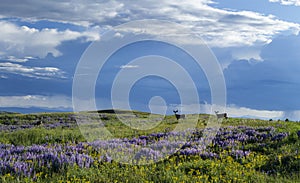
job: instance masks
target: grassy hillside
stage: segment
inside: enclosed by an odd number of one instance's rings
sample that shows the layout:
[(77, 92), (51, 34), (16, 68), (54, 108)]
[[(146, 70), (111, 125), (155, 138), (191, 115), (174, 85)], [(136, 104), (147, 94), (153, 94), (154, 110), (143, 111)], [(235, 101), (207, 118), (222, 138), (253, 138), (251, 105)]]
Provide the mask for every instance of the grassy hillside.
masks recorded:
[[(1, 182), (151, 182), (300, 182), (299, 174), (300, 156), (299, 150), (300, 144), (300, 122), (268, 121), (253, 119), (230, 118), (221, 122), (221, 127), (216, 131), (212, 128), (206, 128), (210, 116), (205, 114), (195, 115), (190, 115), (185, 119), (178, 122), (174, 116), (152, 115), (148, 113), (133, 111), (117, 111), (107, 110), (105, 111), (75, 113), (52, 113), (22, 114), (0, 113), (0, 166)], [(177, 130), (178, 125), (188, 126), (196, 120), (195, 128), (186, 129), (183, 131)], [(121, 163), (124, 157), (134, 160), (130, 163)], [(171, 146), (175, 151), (165, 156)], [(210, 138), (209, 144), (203, 144), (203, 140)], [(129, 154), (134, 150), (138, 150), (132, 158)], [(104, 138), (108, 130), (112, 137)], [(211, 133), (217, 133), (212, 137), (206, 137)], [(184, 139), (180, 138), (183, 134), (188, 138)], [(146, 149), (151, 146), (152, 150)]]

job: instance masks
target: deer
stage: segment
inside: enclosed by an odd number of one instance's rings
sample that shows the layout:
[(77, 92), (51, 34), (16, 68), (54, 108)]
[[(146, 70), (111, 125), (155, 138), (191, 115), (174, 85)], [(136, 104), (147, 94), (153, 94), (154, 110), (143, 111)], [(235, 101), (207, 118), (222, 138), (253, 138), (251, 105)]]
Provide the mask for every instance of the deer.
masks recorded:
[(181, 119), (185, 119), (185, 114), (181, 114), (181, 115), (176, 113), (178, 113), (178, 110), (173, 110), (174, 113), (177, 120)]
[(215, 113), (217, 117), (217, 119), (223, 118), (228, 119), (227, 114), (228, 113), (220, 113), (219, 115), (219, 111), (215, 111)]

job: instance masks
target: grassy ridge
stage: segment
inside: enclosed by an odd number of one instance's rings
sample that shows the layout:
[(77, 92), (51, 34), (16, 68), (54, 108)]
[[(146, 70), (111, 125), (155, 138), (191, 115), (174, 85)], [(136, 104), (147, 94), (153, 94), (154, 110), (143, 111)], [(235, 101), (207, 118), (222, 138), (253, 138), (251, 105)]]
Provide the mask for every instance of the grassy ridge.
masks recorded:
[[(26, 176), (11, 172), (2, 172), (1, 182), (29, 182), (33, 181), (40, 182), (147, 182), (299, 182), (300, 178), (299, 173), (300, 156), (299, 151), (300, 143), (300, 139), (297, 134), (300, 129), (300, 123), (294, 122), (271, 121), (231, 118), (222, 122), (222, 129), (231, 133), (248, 133), (252, 131), (259, 135), (265, 132), (263, 130), (273, 127), (274, 130), (269, 137), (262, 141), (251, 141), (251, 139), (242, 143), (238, 140), (236, 145), (223, 148), (212, 144), (209, 149), (216, 156), (209, 157), (205, 157), (197, 155), (191, 155), (177, 154), (157, 163), (146, 165), (129, 165), (123, 164), (113, 161), (95, 161), (88, 167), (81, 167), (77, 164), (68, 165), (58, 168), (51, 164), (52, 169), (45, 169), (41, 168), (35, 172), (35, 176)], [(79, 129), (75, 120), (76, 119), (73, 113), (54, 113), (32, 114), (25, 115), (21, 114), (0, 114), (0, 123), (2, 126), (0, 130), (0, 144), (12, 144), (16, 146), (24, 146), (29, 147), (35, 144), (50, 144), (48, 146), (59, 144), (63, 147), (76, 145), (87, 141), (85, 137), (96, 140), (97, 133), (104, 128), (109, 130), (115, 138), (135, 138), (157, 133), (166, 133), (173, 130), (178, 124), (174, 116), (167, 116), (154, 128), (144, 130), (132, 129), (120, 122), (114, 113), (106, 111), (90, 115), (92, 113), (83, 113), (79, 116), (89, 117), (89, 122), (86, 126), (88, 133)], [(95, 159), (102, 157), (101, 151), (93, 150), (91, 146), (86, 145), (83, 151), (85, 154)], [(208, 115), (200, 115), (197, 125), (197, 131), (204, 129), (207, 122)], [(239, 148), (250, 153), (246, 156), (238, 157), (232, 153)], [(129, 119), (131, 125), (140, 122), (125, 112), (120, 115)], [(133, 112), (141, 119), (149, 117), (148, 113)], [(43, 125), (35, 125), (38, 120), (43, 120)], [(182, 122), (188, 123), (195, 115)], [(14, 129), (7, 129), (6, 126), (14, 126)], [(154, 119), (162, 118), (162, 116), (157, 115)], [(99, 119), (102, 119), (103, 124), (99, 125)], [(246, 129), (246, 132), (240, 132), (239, 129)], [(281, 138), (280, 134), (288, 134)], [(23, 125), (27, 128), (17, 128)], [(82, 124), (81, 129), (86, 127)], [(219, 137), (222, 139), (223, 135)]]

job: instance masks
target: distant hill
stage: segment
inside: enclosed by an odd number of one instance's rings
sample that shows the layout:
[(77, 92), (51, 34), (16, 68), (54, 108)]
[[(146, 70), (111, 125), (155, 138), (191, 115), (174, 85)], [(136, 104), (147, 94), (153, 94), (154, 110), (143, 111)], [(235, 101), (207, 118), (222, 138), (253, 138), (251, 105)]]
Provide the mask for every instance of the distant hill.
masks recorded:
[(109, 113), (116, 114), (114, 113), (123, 114), (132, 113), (136, 113), (148, 115), (151, 113), (139, 111), (131, 111), (127, 110), (115, 109), (106, 109), (104, 110), (99, 110), (96, 112), (101, 113)]
[(8, 112), (8, 111), (12, 113), (19, 114), (23, 114), (40, 113), (51, 113), (55, 112), (53, 113), (60, 112), (72, 112), (71, 110), (61, 109), (62, 110), (56, 109), (40, 108), (33, 107), (27, 108), (10, 107), (0, 107), (0, 111)]
[(0, 114), (19, 114), (21, 113), (14, 112), (4, 111), (0, 111)]
[[(0, 106), (0, 114), (32, 114), (43, 113), (47, 113), (51, 114), (52, 113), (59, 113), (72, 112), (74, 111), (68, 110), (69, 111), (63, 110), (53, 110), (49, 109), (33, 108), (1, 108)], [(103, 109), (105, 110), (91, 111), (87, 111), (85, 112), (92, 113), (99, 113), (99, 114), (103, 113), (107, 113), (116, 114), (114, 113), (123, 114), (130, 114), (128, 113), (141, 114), (147, 115), (151, 114), (147, 112), (137, 111), (133, 110), (133, 111), (117, 109)], [(83, 110), (82, 112), (84, 112)]]

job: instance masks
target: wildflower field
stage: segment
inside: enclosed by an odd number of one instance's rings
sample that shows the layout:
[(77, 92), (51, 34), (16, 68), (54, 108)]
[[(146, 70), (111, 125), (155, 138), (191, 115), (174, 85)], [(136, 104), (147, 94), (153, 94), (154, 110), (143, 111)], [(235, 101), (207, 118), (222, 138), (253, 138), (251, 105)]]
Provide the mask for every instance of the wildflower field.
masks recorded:
[[(248, 119), (230, 118), (222, 121), (220, 128), (206, 127), (209, 115), (203, 114), (197, 115), (198, 122), (196, 128), (179, 131), (174, 130), (179, 123), (188, 125), (190, 120), (193, 116), (177, 121), (174, 115), (164, 117), (159, 125), (147, 130), (137, 130), (127, 127), (119, 121), (114, 113), (87, 113), (81, 114), (90, 121), (88, 130), (81, 130), (85, 127), (79, 128), (74, 113), (56, 113), (20, 114), (0, 113), (0, 182), (146, 182), (300, 182), (300, 123), (291, 121), (270, 121), (254, 119)], [(105, 140), (96, 138), (103, 128), (109, 130), (115, 137)], [(147, 118), (149, 114), (135, 111), (135, 116)], [(139, 147), (139, 151), (134, 153), (134, 157), (127, 156), (135, 147)], [(134, 160), (130, 163), (122, 163), (124, 156)], [(205, 136), (205, 133), (215, 132), (214, 136)], [(203, 142), (209, 138), (209, 145)], [(102, 122), (101, 126), (97, 122), (100, 118)], [(128, 117), (134, 123), (136, 119)], [(183, 141), (182, 136), (189, 137)]]

